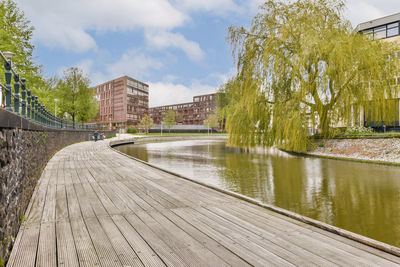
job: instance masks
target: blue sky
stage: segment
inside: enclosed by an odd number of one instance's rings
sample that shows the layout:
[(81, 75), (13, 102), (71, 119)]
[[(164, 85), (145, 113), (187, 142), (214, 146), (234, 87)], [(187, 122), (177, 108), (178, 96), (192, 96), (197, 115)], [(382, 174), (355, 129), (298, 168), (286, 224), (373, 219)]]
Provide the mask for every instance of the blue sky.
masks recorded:
[[(249, 25), (253, 16), (257, 13), (257, 8), (263, 0), (81, 0), (15, 0), (36, 29), (34, 35), (35, 53), (38, 63), (44, 66), (45, 76), (60, 75), (65, 68), (75, 66), (82, 68), (87, 74), (94, 85), (125, 75), (150, 84), (150, 106), (154, 106), (191, 101), (194, 95), (215, 92), (220, 85), (233, 74), (235, 69), (229, 45), (226, 41), (227, 29), (230, 25)], [(400, 12), (399, 0), (348, 0), (346, 16), (354, 24), (394, 13)]]

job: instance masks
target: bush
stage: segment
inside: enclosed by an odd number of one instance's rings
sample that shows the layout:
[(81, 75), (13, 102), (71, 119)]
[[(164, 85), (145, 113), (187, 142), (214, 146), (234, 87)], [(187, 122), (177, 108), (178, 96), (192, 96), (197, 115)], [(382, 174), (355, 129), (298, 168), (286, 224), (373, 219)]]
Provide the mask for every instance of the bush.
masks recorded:
[(136, 127), (128, 127), (128, 131), (126, 132), (133, 134), (137, 133), (138, 132)]
[(366, 134), (373, 133), (373, 129), (371, 127), (355, 126), (353, 127), (348, 127), (346, 130), (346, 134)]

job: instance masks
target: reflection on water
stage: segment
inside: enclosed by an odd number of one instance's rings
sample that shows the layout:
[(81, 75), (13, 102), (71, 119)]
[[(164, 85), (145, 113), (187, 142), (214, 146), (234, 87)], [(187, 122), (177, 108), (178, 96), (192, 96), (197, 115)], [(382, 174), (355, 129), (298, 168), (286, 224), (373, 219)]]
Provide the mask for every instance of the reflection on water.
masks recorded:
[(335, 160), (312, 158), (293, 156), (280, 151), (270, 150), (266, 153), (247, 152), (242, 150), (226, 147), (224, 141), (199, 140), (181, 141), (120, 146), (119, 150), (135, 157), (186, 176), (258, 199), (264, 202), (361, 234), (386, 243), (400, 247), (400, 167), (378, 165)]

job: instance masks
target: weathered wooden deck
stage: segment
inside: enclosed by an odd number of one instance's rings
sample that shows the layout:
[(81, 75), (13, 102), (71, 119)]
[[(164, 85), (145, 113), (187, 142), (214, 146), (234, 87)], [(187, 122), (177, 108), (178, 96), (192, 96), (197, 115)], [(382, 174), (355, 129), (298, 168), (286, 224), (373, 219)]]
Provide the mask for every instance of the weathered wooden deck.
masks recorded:
[(44, 171), (28, 208), (26, 220), (20, 230), (7, 266), (174, 266), (268, 266), (272, 265), (287, 266), (297, 265), (340, 266), (394, 266), (400, 264), (400, 258), (373, 248), (275, 213), (249, 203), (150, 167), (115, 152), (106, 146), (108, 141), (77, 143), (60, 151), (51, 159)]

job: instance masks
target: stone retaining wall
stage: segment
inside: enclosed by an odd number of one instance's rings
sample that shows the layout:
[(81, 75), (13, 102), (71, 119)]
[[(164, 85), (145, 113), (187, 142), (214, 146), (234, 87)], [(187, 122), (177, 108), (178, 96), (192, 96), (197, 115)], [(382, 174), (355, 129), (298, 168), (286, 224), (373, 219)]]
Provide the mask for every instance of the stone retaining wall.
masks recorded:
[(50, 129), (17, 117), (22, 124), (30, 127), (16, 128), (1, 123), (4, 118), (8, 117), (8, 121), (15, 121), (16, 115), (0, 109), (0, 217), (0, 267), (6, 261), (13, 244), (21, 223), (24, 219), (24, 213), (28, 205), (40, 175), (46, 164), (53, 154), (64, 147), (77, 142), (88, 140), (88, 135), (92, 132), (84, 131), (71, 131)]

